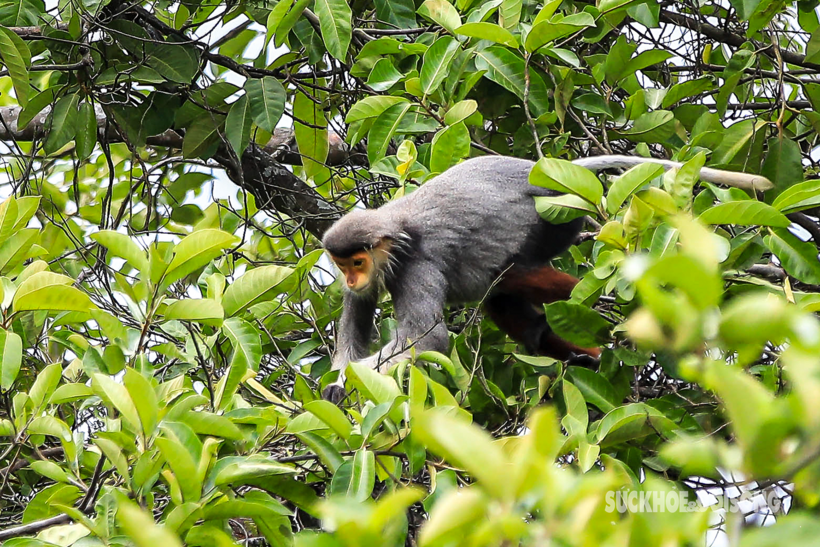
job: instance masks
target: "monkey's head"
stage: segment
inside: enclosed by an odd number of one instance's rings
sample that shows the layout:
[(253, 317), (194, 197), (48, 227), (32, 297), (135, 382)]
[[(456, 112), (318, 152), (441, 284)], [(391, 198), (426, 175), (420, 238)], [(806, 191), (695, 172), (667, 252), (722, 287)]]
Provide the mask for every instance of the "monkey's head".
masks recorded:
[(323, 246), (344, 275), (347, 288), (355, 293), (365, 293), (378, 286), (390, 261), (390, 252), (395, 239), (379, 214), (380, 210), (358, 210), (350, 213), (334, 224), (323, 237)]

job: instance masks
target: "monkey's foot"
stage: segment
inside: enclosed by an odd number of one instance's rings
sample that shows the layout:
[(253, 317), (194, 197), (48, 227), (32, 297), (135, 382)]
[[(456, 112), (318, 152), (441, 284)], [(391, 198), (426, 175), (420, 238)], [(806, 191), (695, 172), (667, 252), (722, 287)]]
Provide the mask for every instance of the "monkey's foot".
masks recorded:
[(322, 398), (338, 406), (346, 397), (346, 392), (343, 386), (336, 384), (331, 384), (324, 389), (322, 393)]
[(567, 364), (572, 365), (586, 367), (592, 367), (597, 365), (600, 363), (600, 359), (587, 354), (581, 354), (571, 353), (569, 358), (566, 360)]

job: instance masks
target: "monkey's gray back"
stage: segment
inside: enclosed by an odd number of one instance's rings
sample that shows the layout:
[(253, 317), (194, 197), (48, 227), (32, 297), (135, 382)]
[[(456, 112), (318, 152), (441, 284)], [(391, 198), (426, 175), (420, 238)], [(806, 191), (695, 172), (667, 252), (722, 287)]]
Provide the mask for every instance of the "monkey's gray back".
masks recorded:
[(553, 225), (543, 220), (536, 211), (533, 197), (555, 195), (559, 193), (528, 184), (529, 173), (535, 163), (527, 160), (497, 156), (486, 156), (468, 160), (439, 175), (411, 194), (381, 207), (400, 217), (404, 230), (416, 243), (413, 247), (427, 261), (445, 275), (449, 283), (448, 301), (455, 302), (473, 301), (482, 298), (495, 278), (509, 266), (540, 266), (570, 246), (581, 227), (581, 219), (565, 224)]

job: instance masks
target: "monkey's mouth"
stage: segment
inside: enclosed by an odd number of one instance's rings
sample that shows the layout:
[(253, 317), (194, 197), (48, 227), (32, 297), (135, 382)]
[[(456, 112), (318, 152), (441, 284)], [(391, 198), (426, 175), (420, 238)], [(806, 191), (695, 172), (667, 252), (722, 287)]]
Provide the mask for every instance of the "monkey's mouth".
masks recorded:
[(369, 291), (371, 285), (368, 281), (367, 283), (361, 284), (356, 285), (351, 287), (350, 286), (348, 287), (350, 291), (354, 293), (359, 294), (365, 293)]

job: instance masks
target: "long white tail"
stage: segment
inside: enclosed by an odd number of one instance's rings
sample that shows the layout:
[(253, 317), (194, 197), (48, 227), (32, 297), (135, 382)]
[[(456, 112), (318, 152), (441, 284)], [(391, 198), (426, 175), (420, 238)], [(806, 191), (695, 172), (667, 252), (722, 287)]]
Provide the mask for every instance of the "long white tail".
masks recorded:
[[(773, 183), (764, 176), (704, 167), (700, 169), (700, 179), (704, 181), (719, 184), (750, 190), (763, 191), (773, 188)], [(662, 165), (667, 169), (680, 168), (683, 164), (675, 161), (635, 156), (613, 155), (602, 155), (572, 160), (572, 163), (594, 171), (611, 168), (630, 168), (643, 163), (652, 163)]]

